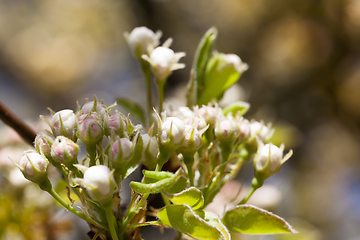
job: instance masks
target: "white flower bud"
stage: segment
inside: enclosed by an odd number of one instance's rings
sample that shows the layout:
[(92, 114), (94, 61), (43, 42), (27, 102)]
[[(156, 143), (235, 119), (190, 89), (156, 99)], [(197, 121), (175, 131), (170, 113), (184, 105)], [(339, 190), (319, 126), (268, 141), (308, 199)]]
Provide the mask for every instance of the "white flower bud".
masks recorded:
[(160, 30), (155, 33), (151, 30), (145, 27), (137, 27), (132, 30), (130, 34), (126, 33), (125, 32), (125, 37), (133, 53), (139, 58), (144, 54), (149, 54), (148, 49), (153, 49), (159, 45), (159, 40), (162, 34), (161, 34)]
[(43, 156), (36, 152), (31, 150), (24, 152), (19, 164), (20, 169), (23, 173), (24, 177), (31, 181), (35, 182), (39, 182), (43, 180), (45, 178), (47, 178), (47, 171), (49, 164), (48, 160), (43, 157)]
[(248, 65), (245, 63), (243, 63), (239, 56), (238, 56), (235, 54), (225, 54), (224, 57), (226, 61), (227, 64), (232, 65), (235, 67), (235, 68), (240, 74), (249, 69)]
[(172, 113), (172, 116), (180, 118), (180, 119), (185, 118), (190, 118), (195, 116), (194, 112), (189, 108), (187, 107), (180, 107)]
[(76, 121), (76, 117), (73, 111), (74, 110), (67, 109), (56, 112), (52, 118), (52, 120), (53, 132), (55, 136), (59, 136), (62, 135), (67, 137), (73, 140), (75, 140), (76, 136), (75, 137), (76, 128), (75, 130)]
[(110, 116), (107, 114), (105, 115), (104, 120), (104, 127), (105, 135), (110, 136), (112, 131), (113, 132), (121, 137), (124, 137), (124, 133), (127, 126), (125, 119), (118, 113)]
[(184, 123), (178, 118), (174, 117), (169, 117), (161, 124), (160, 137), (160, 143), (164, 145), (168, 145), (172, 147), (179, 147), (182, 143), (184, 139), (185, 127)]
[(96, 165), (98, 166), (93, 166), (89, 168), (85, 171), (83, 179), (76, 178), (73, 180), (82, 187), (86, 189), (86, 191), (93, 200), (97, 202), (102, 203), (107, 202), (112, 199), (112, 196), (116, 187), (114, 178), (112, 173), (109, 168), (103, 165)]
[(194, 152), (198, 150), (200, 148), (201, 144), (201, 134), (198, 129), (190, 125), (185, 125), (185, 134), (184, 141), (181, 147), (180, 151), (189, 151)]
[(142, 134), (141, 137), (142, 137), (143, 145), (143, 151), (141, 161), (146, 167), (152, 170), (153, 169), (155, 169), (157, 162), (157, 158), (159, 151), (159, 147), (158, 142), (156, 137), (151, 137), (147, 134)]
[(186, 54), (182, 52), (178, 53), (174, 53), (174, 51), (166, 47), (157, 47), (150, 55), (150, 57), (146, 55), (142, 55), (142, 58), (150, 63), (152, 67), (154, 74), (156, 77), (158, 81), (164, 81), (171, 75), (174, 70), (181, 69), (185, 67), (185, 65), (177, 62)]
[(272, 143), (264, 145), (261, 142), (254, 159), (254, 166), (257, 177), (261, 179), (259, 180), (264, 180), (269, 177), (277, 173), (284, 162), (289, 159), (292, 154), (291, 150), (284, 158), (283, 153), (284, 146), (282, 145), (280, 148), (272, 144)]
[(65, 164), (65, 165), (77, 163), (77, 158), (79, 151), (79, 147), (76, 143), (71, 140), (67, 138), (62, 136), (58, 136), (55, 140), (52, 146), (51, 151), (51, 155), (55, 161)]
[[(107, 107), (105, 105), (98, 102), (96, 102), (96, 107), (93, 105), (95, 105), (95, 101), (90, 101), (86, 103), (85, 103), (82, 108), (82, 114), (88, 114), (96, 112), (100, 117), (102, 119), (104, 117), (106, 110)], [(95, 109), (93, 108), (95, 107)]]
[(256, 136), (263, 142), (265, 142), (270, 139), (274, 132), (274, 130), (270, 128), (270, 124), (269, 126), (265, 126), (264, 123), (255, 121), (250, 124), (250, 131), (251, 137), (253, 140)]
[(46, 157), (50, 157), (51, 155), (51, 147), (55, 139), (55, 138), (49, 131), (45, 130), (46, 131), (40, 131), (42, 132), (38, 133), (35, 139), (35, 148), (37, 152), (41, 154), (42, 152)]

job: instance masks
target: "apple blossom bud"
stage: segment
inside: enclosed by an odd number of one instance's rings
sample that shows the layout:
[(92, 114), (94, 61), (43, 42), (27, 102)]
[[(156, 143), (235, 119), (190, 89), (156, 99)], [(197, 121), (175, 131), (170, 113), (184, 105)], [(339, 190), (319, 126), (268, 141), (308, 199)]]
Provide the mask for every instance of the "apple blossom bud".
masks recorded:
[(75, 125), (76, 127), (76, 117), (73, 111), (74, 110), (67, 109), (56, 112), (53, 116), (52, 119), (52, 128), (54, 136), (58, 136), (62, 135), (67, 137), (73, 140), (76, 140), (75, 131), (76, 133)]
[(177, 62), (186, 54), (182, 52), (178, 53), (174, 53), (174, 51), (169, 48), (165, 47), (158, 47), (154, 49), (154, 51), (150, 54), (150, 58), (148, 55), (142, 55), (142, 58), (150, 63), (152, 67), (154, 75), (155, 75), (158, 81), (164, 81), (171, 75), (174, 70), (181, 69), (185, 67), (185, 65)]
[[(82, 108), (82, 114), (89, 114), (95, 112), (99, 115), (101, 119), (104, 117), (106, 110), (107, 107), (103, 104), (100, 103), (96, 101), (90, 101), (86, 103), (85, 103)], [(95, 108), (95, 104), (96, 102), (96, 106)]]
[(185, 127), (184, 123), (178, 118), (174, 117), (169, 117), (161, 124), (160, 135), (160, 144), (166, 146), (170, 148), (175, 148), (180, 147), (184, 139)]
[(37, 134), (36, 138), (35, 139), (35, 148), (37, 152), (41, 154), (42, 153), (47, 157), (51, 157), (51, 147), (55, 139), (55, 138), (49, 131), (45, 130)]
[(143, 151), (141, 161), (146, 167), (152, 170), (155, 169), (157, 163), (157, 159), (159, 151), (159, 147), (157, 139), (154, 135), (154, 137), (150, 137), (149, 134), (142, 134), (141, 137), (142, 137), (143, 145)]
[(240, 128), (238, 124), (235, 119), (231, 116), (229, 116), (222, 120), (220, 120), (218, 121), (215, 127), (215, 134), (217, 138), (218, 138), (220, 142), (230, 142), (234, 141), (239, 137), (240, 133)]
[(159, 40), (162, 34), (160, 30), (155, 33), (151, 30), (145, 27), (137, 27), (132, 30), (130, 34), (129, 33), (125, 33), (125, 37), (133, 53), (139, 58), (144, 54), (149, 54), (149, 49), (153, 49), (159, 45)]
[(124, 137), (125, 130), (127, 127), (127, 125), (125, 119), (118, 113), (111, 116), (107, 114), (106, 114), (104, 118), (104, 127), (105, 135), (110, 136), (112, 131), (113, 132), (117, 135), (119, 135), (122, 137)]
[(264, 123), (256, 121), (254, 122), (252, 122), (250, 126), (250, 130), (251, 138), (254, 139), (256, 137), (263, 142), (265, 142), (270, 139), (274, 132), (274, 130), (270, 128), (270, 124), (269, 126), (265, 126)]
[(38, 153), (32, 150), (29, 150), (24, 152), (19, 164), (19, 168), (23, 173), (24, 177), (33, 182), (39, 183), (43, 181), (45, 179), (47, 179), (47, 171), (49, 164), (48, 160)]
[(207, 128), (207, 124), (205, 120), (206, 119), (202, 119), (204, 118), (197, 116), (193, 116), (195, 117), (188, 117), (184, 119), (183, 120), (184, 124), (187, 125), (194, 125), (195, 123), (195, 127), (196, 126), (198, 130), (203, 130), (201, 129)]
[(214, 125), (216, 122), (217, 118), (217, 114), (218, 114), (215, 108), (214, 107), (206, 106), (202, 106), (198, 111), (198, 115), (202, 117), (205, 120), (207, 124)]
[(201, 144), (201, 134), (198, 129), (190, 125), (185, 125), (185, 135), (183, 143), (180, 149), (178, 150), (181, 152), (195, 152), (200, 148)]
[(58, 136), (55, 140), (52, 146), (51, 151), (51, 155), (54, 160), (67, 166), (77, 163), (77, 158), (79, 151), (79, 147), (76, 143), (71, 140), (67, 138), (62, 136)]
[(172, 114), (173, 117), (177, 117), (181, 119), (186, 118), (190, 118), (195, 116), (194, 112), (189, 108), (187, 107), (179, 107), (179, 108), (175, 110)]
[(112, 198), (114, 191), (116, 188), (115, 180), (112, 173), (109, 168), (103, 165), (96, 165), (98, 166), (93, 166), (85, 170), (83, 179), (79, 178), (75, 178), (74, 181), (75, 182), (85, 189), (88, 194), (90, 198), (97, 202), (101, 203), (105, 203), (109, 202)]
[(292, 154), (292, 150), (285, 156), (283, 156), (284, 145), (283, 147), (283, 144), (280, 148), (272, 144), (272, 143), (264, 145), (260, 142), (258, 150), (254, 158), (254, 161), (255, 175), (260, 181), (264, 181), (267, 178), (277, 173), (284, 162), (289, 159)]
[(249, 121), (246, 119), (242, 119), (239, 125), (240, 129), (240, 138), (242, 139), (246, 139), (250, 137), (250, 129), (251, 129), (250, 125), (251, 125)]
[(127, 160), (132, 156), (133, 150), (133, 144), (129, 139), (125, 138), (120, 138), (114, 142), (110, 147), (109, 154), (109, 158), (115, 168), (122, 166), (122, 163)]
[(96, 113), (93, 113), (89, 115), (88, 114), (84, 114), (79, 117), (77, 123), (77, 137), (87, 145), (90, 145), (95, 144), (103, 137), (104, 133), (104, 132), (100, 118)]

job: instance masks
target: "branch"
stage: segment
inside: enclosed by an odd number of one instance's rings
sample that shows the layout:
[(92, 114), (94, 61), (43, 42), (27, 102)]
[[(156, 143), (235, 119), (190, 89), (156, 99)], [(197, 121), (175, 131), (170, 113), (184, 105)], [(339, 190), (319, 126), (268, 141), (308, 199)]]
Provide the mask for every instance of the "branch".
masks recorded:
[(0, 119), (7, 125), (15, 130), (25, 141), (31, 145), (33, 145), (36, 135), (36, 134), (33, 129), (24, 122), (24, 121), (19, 118), (13, 113), (1, 102), (0, 103)]

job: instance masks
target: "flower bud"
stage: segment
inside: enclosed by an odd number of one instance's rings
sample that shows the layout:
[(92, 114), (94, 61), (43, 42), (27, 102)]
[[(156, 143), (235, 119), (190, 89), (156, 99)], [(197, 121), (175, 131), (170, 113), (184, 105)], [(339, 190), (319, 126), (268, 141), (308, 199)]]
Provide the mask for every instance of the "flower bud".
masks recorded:
[[(103, 104), (100, 103), (96, 101), (90, 101), (86, 103), (85, 103), (82, 108), (82, 114), (88, 114), (96, 112), (100, 117), (102, 119), (104, 117), (106, 110), (107, 107)], [(96, 103), (96, 107), (95, 105)]]
[(91, 115), (85, 114), (81, 115), (78, 119), (77, 126), (77, 137), (87, 145), (91, 145), (95, 144), (103, 137), (104, 133), (104, 132), (100, 118), (96, 113), (89, 114)]
[(254, 163), (255, 173), (256, 177), (261, 181), (263, 181), (267, 178), (277, 173), (284, 162), (289, 159), (292, 154), (292, 150), (285, 156), (283, 156), (284, 145), (283, 147), (283, 144), (280, 148), (272, 144), (272, 143), (264, 145), (261, 142), (254, 159)]
[(195, 116), (194, 112), (189, 108), (187, 107), (180, 107), (172, 113), (172, 116), (175, 117), (182, 119), (185, 118), (190, 118)]
[(218, 138), (220, 142), (230, 142), (234, 141), (239, 137), (240, 133), (240, 128), (238, 124), (235, 119), (231, 116), (229, 116), (224, 119), (219, 121), (218, 121), (215, 127), (215, 134), (217, 138)]
[(142, 134), (141, 137), (142, 137), (143, 145), (143, 151), (141, 161), (146, 167), (152, 170), (155, 169), (157, 162), (157, 157), (159, 152), (159, 148), (157, 138), (155, 137), (151, 137), (147, 134)]
[(122, 162), (127, 160), (132, 156), (133, 150), (133, 144), (129, 139), (125, 138), (120, 138), (114, 142), (110, 147), (109, 156), (110, 161), (112, 162), (115, 168), (116, 168), (122, 165)]
[(255, 121), (256, 122), (252, 122), (250, 126), (250, 130), (251, 138), (254, 139), (256, 137), (263, 142), (265, 142), (270, 139), (274, 132), (274, 130), (270, 128), (270, 124), (269, 126), (265, 126), (264, 123)]
[(24, 152), (19, 164), (19, 168), (23, 173), (24, 177), (33, 182), (39, 183), (40, 182), (47, 178), (47, 171), (49, 164), (48, 160), (38, 153), (34, 151), (30, 150)]
[(89, 195), (91, 199), (95, 201), (100, 203), (104, 203), (109, 202), (112, 198), (116, 186), (113, 174), (109, 169), (109, 168), (103, 165), (96, 165), (98, 166), (93, 166), (87, 169), (84, 173), (83, 179), (75, 178), (74, 181), (84, 188)]
[(178, 150), (181, 152), (195, 152), (200, 148), (201, 144), (201, 134), (198, 129), (190, 125), (185, 125), (185, 135), (183, 143), (180, 149)]
[(36, 151), (40, 154), (43, 153), (46, 157), (50, 157), (51, 155), (51, 147), (55, 139), (55, 138), (49, 131), (45, 130), (46, 131), (40, 131), (42, 132), (38, 133), (35, 139), (35, 147)]
[(246, 119), (242, 119), (239, 125), (240, 129), (240, 138), (242, 139), (246, 139), (250, 137), (250, 128), (251, 130), (250, 126), (251, 126), (250, 122)]
[(217, 117), (217, 112), (215, 108), (214, 107), (206, 106), (202, 106), (198, 111), (198, 115), (202, 117), (206, 122), (207, 124), (214, 125), (216, 123)]
[(76, 117), (73, 111), (68, 109), (67, 109), (56, 112), (53, 116), (52, 119), (52, 128), (54, 136), (58, 136), (62, 135), (67, 137), (73, 140), (76, 140), (75, 132), (76, 132), (75, 126), (76, 124)]
[(206, 122), (203, 118), (198, 116), (193, 116), (195, 117), (188, 117), (183, 120), (184, 124), (187, 125), (194, 125), (195, 123), (195, 127), (196, 126), (198, 130), (202, 130), (203, 129), (208, 127), (206, 126), (208, 126)]
[(158, 81), (164, 81), (171, 75), (174, 70), (181, 69), (185, 67), (185, 65), (177, 62), (186, 54), (182, 52), (178, 53), (174, 53), (174, 51), (169, 48), (165, 47), (158, 47), (154, 49), (154, 51), (150, 54), (150, 58), (148, 55), (142, 55), (142, 58), (150, 63), (152, 67), (154, 75), (155, 75)]
[(149, 54), (148, 49), (152, 49), (158, 46), (159, 44), (159, 40), (162, 34), (159, 30), (155, 33), (151, 30), (145, 27), (137, 27), (132, 30), (130, 34), (126, 33), (125, 32), (125, 37), (132, 51), (135, 55), (136, 57), (140, 58), (144, 54)]
[(184, 139), (185, 127), (184, 123), (178, 118), (174, 117), (169, 117), (161, 124), (160, 135), (160, 144), (167, 146), (171, 148), (175, 148), (180, 147)]
[(125, 119), (118, 113), (110, 116), (107, 114), (105, 115), (104, 120), (104, 127), (105, 135), (110, 136), (112, 131), (113, 132), (117, 135), (121, 135), (119, 136), (124, 137), (124, 133), (127, 126)]
[(79, 151), (79, 147), (76, 143), (71, 140), (67, 138), (62, 136), (58, 136), (55, 140), (52, 146), (51, 151), (51, 155), (53, 159), (57, 162), (64, 164), (66, 166), (76, 163), (77, 163), (77, 158)]

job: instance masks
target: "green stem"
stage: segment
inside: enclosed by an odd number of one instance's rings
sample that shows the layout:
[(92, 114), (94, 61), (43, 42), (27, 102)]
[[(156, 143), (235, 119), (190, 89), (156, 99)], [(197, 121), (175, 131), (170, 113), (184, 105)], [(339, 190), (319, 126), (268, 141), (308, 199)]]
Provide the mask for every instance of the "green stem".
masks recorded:
[(194, 154), (183, 154), (184, 160), (184, 162), (187, 168), (188, 179), (190, 180), (190, 186), (194, 186), (194, 176), (192, 166), (193, 168), (194, 158)]
[(95, 166), (96, 164), (96, 156), (95, 158), (96, 152), (96, 145), (86, 145), (86, 151), (88, 152), (90, 160), (89, 166), (92, 167), (90, 166)]
[(107, 222), (109, 227), (110, 232), (112, 239), (113, 240), (119, 240), (118, 235), (117, 237), (116, 226), (116, 221), (114, 221), (114, 217), (112, 208), (111, 209), (111, 206), (105, 208)]
[(142, 70), (145, 76), (147, 92), (147, 126), (148, 128), (151, 124), (151, 112), (153, 107), (152, 100), (152, 95), (151, 76), (151, 72), (149, 64), (146, 61), (142, 60), (141, 59)]
[(238, 205), (241, 205), (246, 203), (255, 191), (263, 185), (263, 181), (259, 181), (255, 176), (252, 181), (252, 186), (248, 193), (246, 195)]
[(78, 211), (74, 208), (57, 194), (52, 188), (48, 189), (49, 188), (42, 189), (46, 191), (47, 191), (50, 195), (64, 207), (69, 211), (71, 212), (80, 218), (96, 226), (99, 226), (105, 229), (107, 229), (107, 227), (101, 224), (90, 218), (84, 214)]
[(156, 171), (161, 171), (162, 168), (164, 164), (168, 161), (170, 156), (172, 152), (173, 151), (168, 151), (170, 150), (163, 148), (165, 147), (160, 147), (160, 153), (158, 157), (157, 164), (155, 170)]
[(163, 110), (164, 95), (164, 91), (165, 81), (158, 79), (157, 80), (158, 89), (159, 95), (159, 112), (160, 114)]

